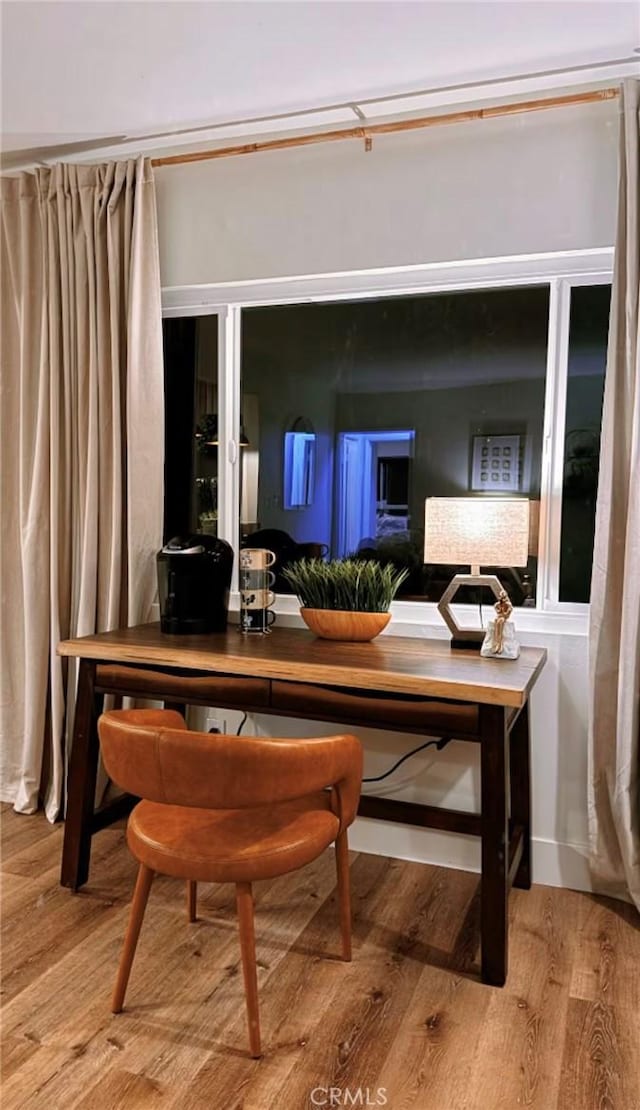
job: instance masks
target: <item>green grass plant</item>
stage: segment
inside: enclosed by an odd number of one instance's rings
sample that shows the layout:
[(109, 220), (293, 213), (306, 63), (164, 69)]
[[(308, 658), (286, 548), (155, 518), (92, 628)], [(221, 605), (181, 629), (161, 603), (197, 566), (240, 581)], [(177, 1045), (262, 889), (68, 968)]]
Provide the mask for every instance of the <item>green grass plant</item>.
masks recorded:
[(313, 609), (371, 612), (386, 612), (399, 587), (409, 573), (406, 569), (399, 570), (391, 564), (384, 565), (372, 560), (349, 559), (325, 561), (316, 558), (300, 560), (283, 570), (283, 575), (292, 587), (303, 607)]

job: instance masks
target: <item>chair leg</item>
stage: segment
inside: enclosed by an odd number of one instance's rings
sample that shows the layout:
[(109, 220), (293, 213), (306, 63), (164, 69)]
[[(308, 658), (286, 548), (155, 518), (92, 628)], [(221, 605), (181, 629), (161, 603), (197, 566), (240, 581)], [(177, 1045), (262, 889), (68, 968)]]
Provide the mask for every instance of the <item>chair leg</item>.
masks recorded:
[(253, 897), (251, 883), (239, 882), (236, 886), (236, 898), (239, 926), (240, 941), (251, 1056), (257, 1058), (261, 1056), (261, 1048), (255, 946), (254, 917)]
[(194, 923), (197, 919), (197, 915), (196, 911), (197, 903), (197, 882), (192, 880), (187, 880), (187, 909), (189, 922)]
[(350, 888), (350, 875), (348, 853), (348, 840), (347, 829), (340, 833), (335, 842), (335, 851), (337, 874), (337, 883), (342, 944), (342, 958), (346, 961), (351, 961), (351, 911)]
[(140, 864), (130, 912), (129, 921), (123, 947), (115, 986), (112, 998), (112, 1013), (118, 1013), (122, 1010), (127, 986), (134, 957), (151, 885), (156, 873), (143, 864)]

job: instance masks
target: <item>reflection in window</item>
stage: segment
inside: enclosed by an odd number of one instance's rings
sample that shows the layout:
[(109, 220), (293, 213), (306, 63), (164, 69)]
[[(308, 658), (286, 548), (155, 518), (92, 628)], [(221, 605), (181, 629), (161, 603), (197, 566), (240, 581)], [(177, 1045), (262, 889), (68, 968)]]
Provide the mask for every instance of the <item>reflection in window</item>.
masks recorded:
[(285, 433), (284, 442), (284, 509), (302, 508), (311, 505), (313, 501), (315, 474), (315, 434), (311, 422), (299, 417), (294, 423), (291, 430)]
[[(242, 408), (252, 411), (251, 468), (243, 467), (242, 504), (252, 504), (252, 513), (241, 511), (241, 541), (255, 545), (265, 536), (277, 537), (282, 565), (305, 553), (321, 551), (332, 557), (353, 554), (378, 558), (410, 569), (401, 596), (438, 600), (457, 568), (423, 566), (423, 516), (426, 497), (474, 495), (473, 447), (508, 443), (511, 450), (508, 489), (539, 502), (549, 293), (548, 286), (347, 302), (245, 309), (242, 314)], [(499, 574), (517, 605), (535, 596), (536, 549), (533, 537), (527, 570), (504, 569)], [(313, 424), (314, 465), (305, 462), (302, 445), (287, 455), (286, 439), (301, 412)]]
[(338, 433), (337, 531), (336, 555), (346, 557), (355, 553), (375, 555), (380, 544), (387, 540), (409, 537), (409, 464), (413, 452), (414, 430)]
[(600, 435), (611, 289), (610, 285), (573, 287), (571, 297), (566, 415), (559, 596), (560, 601), (588, 603), (590, 593), (600, 442)]
[(218, 534), (218, 425), (217, 404), (218, 316), (163, 319), (165, 386), (165, 485), (164, 530), (165, 540), (192, 532)]

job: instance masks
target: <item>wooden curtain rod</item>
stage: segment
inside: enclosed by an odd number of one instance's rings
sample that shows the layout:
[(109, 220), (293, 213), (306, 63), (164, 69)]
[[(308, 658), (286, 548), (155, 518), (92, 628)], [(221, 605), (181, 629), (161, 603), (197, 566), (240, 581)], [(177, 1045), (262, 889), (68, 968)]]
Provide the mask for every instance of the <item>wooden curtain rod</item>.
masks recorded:
[(365, 140), (365, 150), (371, 150), (371, 136), (421, 129), (429, 127), (488, 119), (495, 117), (583, 104), (616, 98), (620, 93), (616, 87), (537, 100), (514, 102), (497, 106), (428, 116), (393, 122), (373, 124), (259, 142), (255, 142), (163, 157), (153, 158), (151, 162), (154, 167), (175, 165), (260, 152), (287, 149), (332, 141), (359, 139)]

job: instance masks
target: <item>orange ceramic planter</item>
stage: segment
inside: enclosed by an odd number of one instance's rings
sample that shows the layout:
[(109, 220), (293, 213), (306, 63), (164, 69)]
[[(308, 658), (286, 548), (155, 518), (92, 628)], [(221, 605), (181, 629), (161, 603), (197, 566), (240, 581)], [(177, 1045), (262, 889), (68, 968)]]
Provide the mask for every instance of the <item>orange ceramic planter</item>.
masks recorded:
[(300, 612), (303, 619), (311, 631), (321, 638), (344, 641), (369, 641), (376, 637), (389, 623), (391, 616), (389, 612), (376, 613), (370, 612), (329, 610), (301, 607)]

